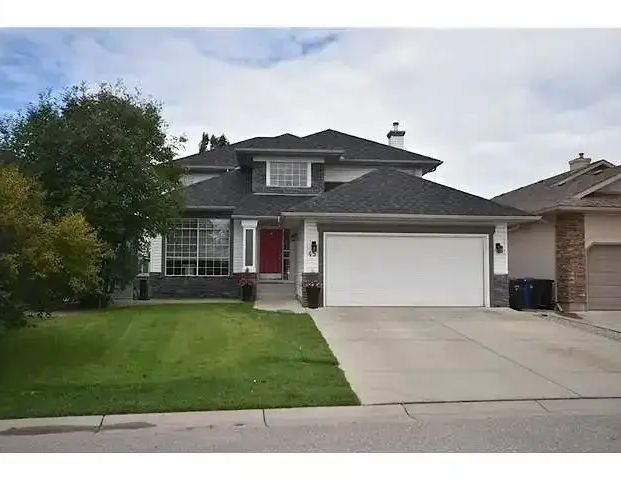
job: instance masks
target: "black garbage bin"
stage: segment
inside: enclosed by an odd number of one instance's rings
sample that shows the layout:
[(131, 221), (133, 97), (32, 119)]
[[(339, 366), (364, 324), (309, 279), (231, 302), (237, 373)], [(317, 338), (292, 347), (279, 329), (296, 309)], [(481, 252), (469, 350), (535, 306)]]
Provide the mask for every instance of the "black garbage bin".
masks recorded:
[(510, 280), (509, 288), (509, 301), (510, 307), (517, 310), (532, 309), (553, 309), (555, 304), (554, 295), (554, 284), (553, 280), (546, 279), (524, 278)]
[(139, 280), (139, 292), (138, 299), (141, 300), (149, 300), (149, 294), (148, 277), (140, 277)]

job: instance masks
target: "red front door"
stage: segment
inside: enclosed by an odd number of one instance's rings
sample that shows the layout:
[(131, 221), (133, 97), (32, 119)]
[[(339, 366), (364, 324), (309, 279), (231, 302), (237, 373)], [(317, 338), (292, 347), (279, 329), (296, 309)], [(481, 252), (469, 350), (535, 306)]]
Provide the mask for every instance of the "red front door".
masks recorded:
[(282, 230), (276, 229), (260, 229), (260, 273), (273, 274), (281, 273), (282, 263)]

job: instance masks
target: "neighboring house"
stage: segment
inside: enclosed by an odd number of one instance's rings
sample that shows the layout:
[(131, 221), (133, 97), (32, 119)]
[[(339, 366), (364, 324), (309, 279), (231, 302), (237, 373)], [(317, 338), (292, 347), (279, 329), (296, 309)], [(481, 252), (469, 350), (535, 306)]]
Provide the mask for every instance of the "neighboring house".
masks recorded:
[(258, 137), (232, 144), (229, 148), (213, 150), (177, 160), (188, 169), (185, 181), (186, 212), (166, 238), (154, 238), (151, 247), (150, 279), (151, 297), (237, 297), (237, 280), (245, 271), (260, 282), (289, 282), (292, 292), (305, 304), (303, 283), (312, 280), (322, 281), (323, 305), (432, 306), (507, 306), (508, 300), (507, 225), (538, 219), (523, 212), (421, 178), (441, 165), (441, 161), (403, 149), (404, 133), (395, 122), (386, 145), (329, 129), (303, 137), (287, 134), (274, 137)]
[(570, 169), (560, 174), (495, 197), (496, 202), (542, 216), (540, 221), (526, 225), (519, 225), (509, 229), (509, 273), (512, 278), (530, 277), (556, 280), (558, 302), (564, 308), (570, 310), (621, 310), (621, 168), (603, 160), (592, 162), (580, 152), (579, 157), (570, 161)]

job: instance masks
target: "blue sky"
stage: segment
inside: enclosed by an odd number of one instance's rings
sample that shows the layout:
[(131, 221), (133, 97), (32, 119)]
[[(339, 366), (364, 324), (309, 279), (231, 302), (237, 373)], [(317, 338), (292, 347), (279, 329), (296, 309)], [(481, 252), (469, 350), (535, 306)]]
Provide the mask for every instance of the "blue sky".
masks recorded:
[(201, 132), (224, 133), (234, 141), (257, 135), (275, 135), (286, 132), (303, 135), (329, 127), (382, 142), (393, 121), (400, 121), (406, 132), (406, 148), (442, 159), (445, 163), (430, 178), (486, 197), (565, 169), (568, 160), (581, 150), (594, 158), (605, 158), (621, 164), (621, 30), (560, 30), (548, 31), (375, 29), (371, 30), (244, 29), (0, 29), (0, 113), (11, 113), (35, 100), (39, 92), (85, 81), (91, 83), (121, 79), (162, 101), (171, 134), (186, 134), (190, 139), (185, 153), (194, 153)]

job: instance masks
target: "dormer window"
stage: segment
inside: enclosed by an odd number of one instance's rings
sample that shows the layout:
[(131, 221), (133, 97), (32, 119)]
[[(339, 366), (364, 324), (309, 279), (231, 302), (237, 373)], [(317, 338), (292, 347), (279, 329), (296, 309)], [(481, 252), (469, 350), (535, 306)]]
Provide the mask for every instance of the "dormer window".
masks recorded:
[(267, 162), (266, 175), (266, 185), (273, 187), (299, 187), (306, 188), (311, 186), (311, 163), (307, 161), (271, 160)]

